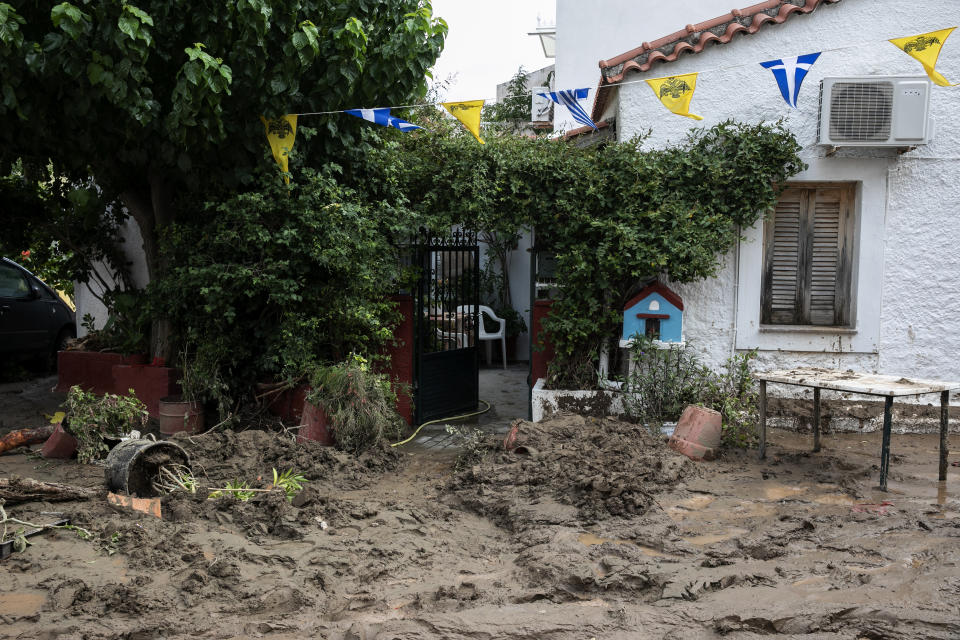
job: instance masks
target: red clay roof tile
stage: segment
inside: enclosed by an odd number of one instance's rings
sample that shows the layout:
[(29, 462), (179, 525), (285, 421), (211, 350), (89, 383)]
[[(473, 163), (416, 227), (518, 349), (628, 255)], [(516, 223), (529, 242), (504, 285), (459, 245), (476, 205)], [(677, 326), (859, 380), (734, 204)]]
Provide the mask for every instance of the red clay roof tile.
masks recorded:
[(600, 61), (601, 77), (592, 112), (593, 121), (598, 120), (603, 114), (611, 95), (611, 84), (619, 83), (628, 72), (646, 72), (657, 62), (674, 62), (684, 51), (693, 54), (702, 52), (709, 43), (726, 44), (738, 33), (755, 34), (765, 23), (781, 24), (794, 14), (810, 14), (822, 4), (835, 4), (841, 0), (766, 0), (766, 1), (713, 18), (668, 35), (651, 42), (644, 42), (641, 46), (610, 59)]

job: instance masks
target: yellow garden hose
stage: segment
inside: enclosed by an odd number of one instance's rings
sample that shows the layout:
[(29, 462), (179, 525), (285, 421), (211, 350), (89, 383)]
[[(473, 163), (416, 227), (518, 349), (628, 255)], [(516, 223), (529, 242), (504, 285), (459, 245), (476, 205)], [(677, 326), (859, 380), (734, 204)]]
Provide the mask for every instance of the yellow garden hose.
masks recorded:
[(482, 414), (486, 412), (491, 408), (490, 404), (483, 400), (479, 400), (479, 402), (487, 406), (483, 409), (475, 412), (452, 417), (447, 417), (433, 420), (423, 423), (417, 427), (413, 434), (404, 440), (391, 444), (390, 447), (395, 447), (403, 445), (409, 442), (415, 438), (423, 427), (431, 424), (453, 420), (457, 420)]

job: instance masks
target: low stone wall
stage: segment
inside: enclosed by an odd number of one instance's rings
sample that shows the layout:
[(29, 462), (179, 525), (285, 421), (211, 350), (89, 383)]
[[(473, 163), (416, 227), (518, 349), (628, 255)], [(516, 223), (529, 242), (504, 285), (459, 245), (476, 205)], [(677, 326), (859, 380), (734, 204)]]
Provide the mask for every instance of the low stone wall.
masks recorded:
[[(826, 433), (874, 432), (882, 430), (884, 400), (837, 400), (821, 400), (821, 432)], [(892, 418), (892, 433), (938, 433), (940, 428), (940, 412), (939, 399), (936, 394), (929, 394), (929, 398), (936, 402), (923, 404), (894, 402)], [(812, 432), (813, 412), (813, 399), (772, 397), (768, 396), (767, 426), (800, 432)], [(960, 407), (952, 406), (949, 412), (949, 432), (960, 433)]]
[(620, 393), (607, 391), (567, 390), (551, 390), (545, 389), (545, 378), (539, 378), (534, 386), (532, 394), (532, 422), (538, 422), (555, 413), (570, 412), (582, 415), (600, 417), (610, 415), (619, 415), (623, 413), (623, 405)]

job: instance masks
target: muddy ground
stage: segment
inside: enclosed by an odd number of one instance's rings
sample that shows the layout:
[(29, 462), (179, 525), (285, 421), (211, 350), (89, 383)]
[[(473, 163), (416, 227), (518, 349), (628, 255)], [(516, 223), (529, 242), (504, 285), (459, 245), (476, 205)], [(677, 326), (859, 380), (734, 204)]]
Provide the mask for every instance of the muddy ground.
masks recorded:
[[(307, 487), (291, 504), (276, 492), (264, 492), (248, 502), (182, 494), (165, 498), (162, 520), (111, 507), (101, 497), (85, 502), (8, 505), (10, 515), (29, 521), (50, 521), (58, 511), (95, 534), (87, 541), (70, 531), (52, 531), (32, 539), (34, 545), (0, 563), (0, 638), (189, 638), (478, 639), (749, 638), (772, 635), (811, 638), (960, 638), (960, 505), (956, 467), (946, 487), (936, 483), (936, 435), (896, 435), (889, 493), (877, 491), (879, 434), (828, 435), (821, 453), (811, 455), (809, 437), (774, 431), (763, 463), (751, 452), (731, 452), (712, 462), (691, 463), (633, 424), (563, 415), (539, 426), (520, 423), (517, 452), (487, 451), (482, 459), (457, 462), (455, 451), (400, 453), (384, 450), (357, 458), (312, 445), (295, 445), (290, 436), (254, 431), (176, 438), (189, 453), (198, 476), (213, 485), (240, 478), (265, 488), (273, 468), (295, 468), (308, 477)], [(21, 450), (0, 457), (0, 478), (14, 474), (101, 489), (103, 469), (70, 461), (48, 461)], [(960, 436), (952, 435), (951, 449), (960, 449)]]

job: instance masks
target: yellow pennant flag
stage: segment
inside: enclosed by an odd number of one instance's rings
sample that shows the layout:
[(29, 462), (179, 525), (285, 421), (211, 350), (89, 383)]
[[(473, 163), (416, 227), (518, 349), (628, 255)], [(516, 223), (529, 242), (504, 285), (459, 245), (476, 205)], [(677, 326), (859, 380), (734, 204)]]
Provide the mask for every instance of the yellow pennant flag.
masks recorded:
[(478, 142), (485, 144), (481, 138), (479, 132), (482, 108), (484, 104), (484, 100), (471, 100), (473, 101), (449, 102), (441, 103), (444, 108), (461, 122), (465, 127), (469, 131), (474, 135)]
[(949, 28), (913, 36), (888, 40), (906, 53), (920, 62), (931, 80), (939, 86), (958, 86), (955, 84), (951, 84), (945, 77), (935, 70), (938, 58), (943, 44), (956, 27)]
[[(296, 133), (297, 121), (297, 115), (285, 115), (279, 118), (269, 120), (261, 116), (261, 120), (264, 124), (267, 136), (274, 158), (284, 173), (288, 173), (288, 156), (293, 147)], [(289, 184), (289, 176), (284, 176), (285, 182)]]
[(645, 80), (666, 108), (676, 114), (698, 120), (703, 120), (701, 116), (689, 112), (690, 105), (696, 86), (697, 73), (688, 74)]

